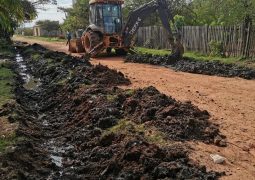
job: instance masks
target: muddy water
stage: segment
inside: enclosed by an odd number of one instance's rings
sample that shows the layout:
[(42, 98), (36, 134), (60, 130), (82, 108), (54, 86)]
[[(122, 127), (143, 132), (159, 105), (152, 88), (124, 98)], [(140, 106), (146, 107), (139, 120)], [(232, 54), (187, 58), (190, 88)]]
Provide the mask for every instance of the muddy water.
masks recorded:
[(37, 79), (32, 76), (32, 75), (28, 73), (27, 66), (24, 61), (23, 57), (18, 53), (17, 55), (16, 53), (16, 57), (15, 59), (19, 68), (18, 69), (20, 75), (24, 82), (24, 83), (23, 87), (28, 90), (37, 90), (41, 84), (40, 79)]
[[(40, 79), (35, 78), (35, 77), (30, 74), (29, 73), (26, 63), (23, 58), (19, 53), (17, 53), (15, 59), (18, 66), (18, 70), (19, 74), (24, 82), (23, 87), (28, 90), (37, 91), (41, 84)], [(60, 177), (62, 176), (63, 172), (62, 170), (63, 166), (63, 159), (62, 154), (65, 153), (66, 150), (69, 149), (73, 148), (73, 146), (63, 147), (59, 147), (54, 144), (56, 144), (56, 140), (54, 138), (50, 140), (49, 140), (43, 144), (41, 148), (46, 149), (48, 152), (49, 156), (51, 159), (52, 163), (54, 163), (59, 169), (58, 174), (59, 172)], [(44, 117), (47, 115), (43, 114), (42, 114), (38, 116), (39, 121), (40, 120), (42, 120), (42, 128), (46, 128), (51, 125), (50, 124), (46, 119), (45, 121)], [(50, 174), (48, 178), (48, 179), (52, 179), (52, 176), (55, 174)]]

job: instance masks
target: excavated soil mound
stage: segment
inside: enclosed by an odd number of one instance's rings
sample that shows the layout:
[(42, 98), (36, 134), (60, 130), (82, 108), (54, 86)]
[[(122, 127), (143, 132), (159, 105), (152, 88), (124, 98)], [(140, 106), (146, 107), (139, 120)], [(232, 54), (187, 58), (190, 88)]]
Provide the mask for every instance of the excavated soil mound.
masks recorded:
[(155, 65), (163, 65), (176, 70), (186, 72), (200, 74), (210, 75), (214, 75), (226, 77), (238, 77), (246, 79), (255, 79), (255, 70), (250, 68), (239, 66), (233, 64), (229, 64), (221, 63), (217, 61), (199, 61), (192, 59), (184, 57), (184, 58), (178, 61), (175, 60), (167, 56), (160, 56), (148, 54), (135, 54), (131, 55), (127, 55), (125, 62), (143, 63)]
[[(189, 103), (181, 103), (159, 92), (153, 87), (135, 90), (123, 90), (113, 86), (126, 84), (130, 83), (121, 73), (111, 70), (103, 66), (91, 66), (87, 59), (80, 59), (71, 57), (62, 53), (53, 52), (43, 49), (37, 45), (25, 47), (20, 50), (29, 66), (28, 70), (33, 76), (40, 78), (41, 84), (37, 90), (27, 90), (23, 88), (23, 82), (19, 79), (19, 85), (16, 89), (17, 104), (10, 115), (14, 121), (19, 121), (20, 125), (17, 134), (21, 139), (8, 153), (0, 157), (0, 179), (133, 179), (217, 179), (222, 173), (211, 172), (206, 171), (206, 167), (195, 164), (188, 157), (189, 147), (185, 141), (194, 140), (211, 143), (220, 137), (218, 128), (210, 123), (208, 112), (201, 110)], [(26, 53), (29, 49), (30, 53)]]
[(135, 91), (134, 95), (128, 98), (124, 103), (124, 108), (127, 116), (131, 116), (134, 121), (138, 123), (144, 123), (148, 126), (154, 126), (156, 127), (166, 134), (168, 138), (179, 141), (184, 140), (201, 140), (205, 142), (210, 143), (214, 142), (215, 137), (218, 136), (219, 132), (218, 128), (214, 125), (210, 124), (208, 120), (210, 116), (207, 111), (202, 111), (190, 103), (181, 103), (172, 98), (160, 93), (153, 87), (147, 87), (149, 88), (142, 89)]

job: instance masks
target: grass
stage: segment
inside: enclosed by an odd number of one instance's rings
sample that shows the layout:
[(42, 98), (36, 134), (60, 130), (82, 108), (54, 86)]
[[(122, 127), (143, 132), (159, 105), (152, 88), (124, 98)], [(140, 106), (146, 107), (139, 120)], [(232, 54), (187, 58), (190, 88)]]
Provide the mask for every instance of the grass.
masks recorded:
[(4, 152), (6, 148), (7, 147), (13, 145), (16, 141), (17, 139), (15, 134), (12, 135), (7, 137), (0, 137), (0, 152)]
[(12, 91), (12, 87), (14, 75), (11, 69), (10, 70), (11, 65), (10, 60), (9, 62), (10, 56), (14, 56), (14, 52), (10, 44), (4, 40), (2, 39), (0, 39), (0, 62), (0, 107), (4, 104), (8, 102), (13, 96)]
[(15, 55), (15, 53), (9, 42), (6, 41), (0, 38), (0, 56), (5, 57), (14, 57)]
[(29, 38), (30, 39), (34, 39), (50, 42), (66, 42), (67, 40), (56, 37), (45, 37), (31, 36), (27, 36), (15, 35), (15, 36)]
[(74, 72), (72, 70), (68, 70), (69, 73), (67, 77), (62, 79), (57, 82), (58, 85), (65, 85), (68, 81), (69, 80), (72, 78)]
[[(10, 59), (15, 56), (15, 52), (12, 47), (11, 44), (6, 41), (2, 39), (0, 39), (0, 89), (0, 108), (14, 97), (12, 90), (13, 89), (14, 75), (13, 71), (11, 69), (11, 65)], [(0, 117), (0, 152), (2, 152), (7, 148), (5, 147), (9, 146), (14, 143), (14, 142), (16, 138), (15, 133), (15, 127), (8, 122), (6, 118), (7, 117)]]
[(0, 63), (0, 96), (0, 107), (4, 104), (8, 102), (9, 100), (13, 98), (12, 87), (14, 79), (14, 74), (10, 68), (5, 67), (7, 63), (6, 62), (4, 63)]
[(13, 130), (12, 132), (13, 133), (8, 136), (4, 137), (0, 137), (0, 153), (5, 152), (6, 148), (24, 140), (26, 140), (26, 138), (21, 136), (16, 136), (16, 134)]
[(127, 89), (127, 91), (126, 89), (124, 93), (129, 96), (133, 95), (135, 92), (135, 90), (133, 89)]
[[(223, 63), (230, 64), (235, 64), (252, 67), (253, 68), (255, 68), (255, 61), (242, 60), (241, 58), (233, 57), (224, 58), (222, 57), (216, 57), (200, 54), (202, 53), (192, 52), (185, 52), (184, 55), (184, 57), (186, 57), (194, 59), (200, 61), (219, 61)], [(172, 52), (169, 50), (160, 50), (147, 48), (141, 47), (136, 47), (135, 50), (140, 53), (147, 54), (145, 53), (156, 55), (160, 55), (165, 56), (163, 55), (168, 55)]]
[(109, 93), (106, 97), (108, 101), (113, 102), (117, 99), (118, 96), (116, 95), (109, 95)]
[(38, 53), (34, 54), (32, 54), (32, 58), (33, 60), (37, 60), (42, 56)]
[(163, 146), (168, 144), (168, 142), (165, 137), (166, 137), (165, 134), (154, 127), (147, 127), (143, 124), (137, 124), (129, 120), (123, 119), (119, 121), (118, 124), (108, 129), (103, 135), (114, 133), (115, 134), (123, 134), (127, 135), (132, 136), (135, 134), (143, 134), (146, 140), (151, 143), (156, 144), (160, 146)]
[(162, 50), (164, 49), (160, 50), (147, 48), (141, 47), (136, 47), (135, 50), (140, 53), (147, 54), (160, 55), (162, 56), (171, 54), (170, 53), (170, 51), (168, 50)]

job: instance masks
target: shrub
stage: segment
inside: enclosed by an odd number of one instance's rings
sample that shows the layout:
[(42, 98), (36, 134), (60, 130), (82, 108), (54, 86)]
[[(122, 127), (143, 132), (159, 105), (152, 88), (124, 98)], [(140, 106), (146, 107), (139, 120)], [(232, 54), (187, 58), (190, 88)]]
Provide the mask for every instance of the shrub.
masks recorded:
[(224, 57), (224, 52), (223, 43), (220, 41), (216, 41), (212, 40), (212, 42), (211, 40), (209, 44), (210, 50), (210, 56), (220, 56)]

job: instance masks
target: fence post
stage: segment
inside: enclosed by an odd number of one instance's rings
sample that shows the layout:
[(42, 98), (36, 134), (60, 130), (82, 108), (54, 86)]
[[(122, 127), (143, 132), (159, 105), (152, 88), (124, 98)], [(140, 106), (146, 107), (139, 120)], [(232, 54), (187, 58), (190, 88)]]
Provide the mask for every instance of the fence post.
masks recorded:
[(250, 35), (250, 29), (251, 27), (249, 23), (247, 30), (247, 34), (245, 44), (245, 58), (249, 57), (249, 49)]

